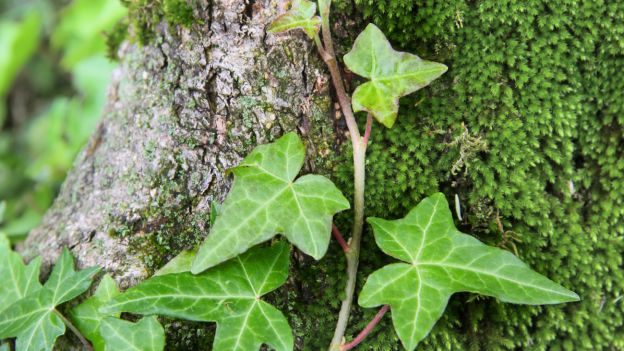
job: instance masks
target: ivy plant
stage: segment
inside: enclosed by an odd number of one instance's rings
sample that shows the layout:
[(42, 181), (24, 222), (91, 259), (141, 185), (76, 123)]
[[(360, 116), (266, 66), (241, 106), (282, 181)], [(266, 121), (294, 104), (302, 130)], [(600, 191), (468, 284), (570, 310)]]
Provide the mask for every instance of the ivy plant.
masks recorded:
[(163, 351), (165, 344), (165, 334), (163, 328), (155, 316), (143, 317), (138, 323), (134, 323), (117, 318), (106, 317), (102, 320), (100, 328), (106, 351), (126, 350), (133, 351)]
[(335, 213), (349, 208), (349, 202), (329, 179), (318, 175), (306, 175), (294, 181), (303, 164), (305, 156), (304, 145), (295, 133), (288, 133), (273, 143), (257, 147), (236, 167), (230, 170), (237, 178), (217, 217), (209, 235), (200, 248), (191, 268), (192, 272), (196, 274), (237, 255), (257, 244), (268, 240), (280, 232), (302, 251), (317, 259), (321, 258), (326, 252), (329, 243), (332, 218)]
[(354, 112), (366, 111), (372, 114), (380, 123), (389, 128), (393, 126), (397, 116), (399, 105), (399, 98), (418, 90), (426, 86), (447, 71), (447, 67), (439, 63), (423, 60), (417, 56), (409, 53), (395, 51), (390, 44), (380, 29), (373, 24), (369, 24), (357, 38), (351, 51), (344, 56), (344, 63), (350, 70), (358, 75), (369, 79), (369, 81), (357, 87), (353, 93), (352, 104)]
[[(12, 337), (17, 338), (16, 345), (17, 350), (51, 350), (58, 336), (64, 334), (66, 325), (71, 323), (57, 310), (58, 306), (80, 295), (90, 287), (93, 276), (98, 272), (99, 268), (89, 268), (76, 272), (73, 267), (73, 259), (68, 250), (64, 250), (46, 283), (42, 286), (38, 281), (39, 271), (39, 259), (32, 262), (26, 267), (16, 253), (7, 253), (9, 250), (7, 238), (3, 237), (3, 243), (0, 248), (4, 252), (1, 257), (8, 256), (12, 257), (6, 266), (1, 267), (10, 274), (3, 273), (2, 277), (12, 277), (6, 286), (12, 284), (17, 287), (9, 298), (3, 296), (8, 306), (0, 313), (0, 339)], [(16, 273), (17, 278), (13, 279), (12, 273)]]
[(94, 350), (99, 351), (105, 350), (105, 341), (100, 330), (100, 327), (105, 317), (114, 317), (119, 318), (120, 313), (104, 314), (99, 312), (99, 308), (105, 304), (114, 297), (120, 294), (115, 282), (111, 276), (106, 274), (101, 280), (97, 289), (94, 294), (79, 305), (72, 309), (70, 313), (70, 318), (83, 335), (92, 343)]
[[(318, 4), (304, 0), (293, 1), (290, 10), (276, 19), (267, 29), (271, 34), (300, 29), (313, 40), (330, 73), (337, 98), (348, 128), (353, 150), (354, 174), (353, 225), (348, 243), (332, 223), (334, 214), (351, 208), (349, 202), (329, 179), (311, 173), (297, 178), (305, 159), (305, 147), (296, 133), (288, 133), (272, 143), (258, 146), (230, 171), (235, 177), (233, 186), (222, 206), (211, 205), (211, 231), (201, 246), (181, 253), (149, 279), (120, 294), (111, 276), (105, 275), (94, 295), (71, 310), (70, 315), (76, 327), (57, 310), (57, 306), (78, 296), (88, 289), (98, 268), (74, 271), (71, 255), (65, 250), (45, 285), (38, 282), (40, 260), (34, 260), (27, 266), (11, 251), (7, 239), (0, 236), (0, 273), (10, 278), (11, 287), (0, 287), (0, 301), (10, 306), (0, 312), (0, 338), (17, 337), (17, 350), (49, 350), (68, 325), (88, 348), (103, 351), (125, 349), (155, 351), (164, 349), (164, 332), (155, 315), (217, 323), (213, 350), (258, 350), (264, 346), (280, 351), (289, 351), (294, 349), (293, 334), (285, 315), (261, 298), (283, 285), (288, 277), (291, 243), (303, 252), (318, 260), (326, 254), (332, 232), (344, 251), (346, 260), (346, 286), (330, 350), (348, 350), (357, 346), (390, 309), (395, 330), (405, 349), (412, 350), (425, 338), (443, 313), (450, 298), (455, 292), (470, 292), (493, 297), (503, 302), (535, 305), (578, 301), (577, 295), (531, 269), (512, 253), (486, 245), (456, 229), (445, 195), (438, 193), (424, 199), (403, 219), (391, 220), (368, 218), (380, 250), (400, 261), (381, 268), (368, 277), (359, 296), (359, 304), (364, 308), (381, 306), (376, 316), (362, 332), (347, 343), (344, 337), (354, 298), (364, 220), (364, 203), (366, 151), (374, 119), (389, 129), (397, 119), (400, 98), (428, 85), (448, 69), (445, 65), (424, 60), (415, 55), (394, 50), (382, 32), (370, 23), (357, 38), (350, 52), (344, 56), (344, 63), (351, 71), (368, 80), (354, 90), (352, 99), (347, 93), (333, 45), (329, 19), (331, 0), (319, 0)], [(366, 127), (361, 135), (353, 112), (367, 112)], [(135, 324), (120, 318), (122, 311), (146, 316)], [(286, 240), (273, 239), (280, 233)]]
[(282, 241), (270, 247), (256, 247), (243, 254), (198, 275), (188, 272), (190, 266), (177, 266), (181, 272), (155, 276), (111, 300), (101, 311), (105, 313), (129, 312), (148, 315), (156, 314), (196, 321), (213, 321), (218, 324), (213, 349), (237, 351), (259, 350), (263, 343), (278, 351), (292, 350), (294, 343), (291, 329), (284, 315), (274, 307), (261, 300), (262, 296), (278, 288), (285, 283), (288, 276), (290, 246)]
[(308, 1), (295, 0), (292, 4), (290, 10), (286, 13), (280, 16), (271, 23), (267, 30), (270, 33), (276, 33), (298, 28), (303, 29), (308, 36), (312, 39), (318, 33), (321, 23), (320, 17), (316, 15), (316, 4), (312, 2)]
[(575, 301), (579, 299), (577, 295), (535, 272), (510, 252), (485, 245), (473, 237), (459, 232), (455, 227), (449, 206), (443, 194), (439, 193), (425, 199), (404, 218), (392, 221), (376, 218), (366, 219), (373, 227), (376, 242), (382, 251), (403, 262), (390, 264), (376, 271), (369, 276), (359, 296), (359, 304), (364, 307), (373, 307), (387, 304), (391, 306), (393, 324), (398, 335), (406, 349), (413, 350), (432, 328), (443, 312), (451, 295), (457, 292), (471, 292), (495, 297), (504, 302), (523, 304), (548, 304)]

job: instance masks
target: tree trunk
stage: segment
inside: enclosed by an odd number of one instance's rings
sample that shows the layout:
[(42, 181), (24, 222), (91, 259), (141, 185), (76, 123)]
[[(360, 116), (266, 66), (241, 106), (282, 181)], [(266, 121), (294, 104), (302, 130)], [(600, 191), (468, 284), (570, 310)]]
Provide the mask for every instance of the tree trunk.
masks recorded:
[(126, 44), (120, 49), (121, 65), (115, 73), (103, 119), (88, 144), (79, 156), (58, 197), (39, 227), (32, 232), (21, 249), (27, 257), (42, 255), (48, 270), (64, 246), (70, 248), (80, 266), (99, 266), (113, 275), (123, 289), (147, 277), (181, 250), (190, 248), (199, 243), (207, 233), (211, 203), (223, 201), (232, 180), (224, 172), (236, 164), (256, 145), (268, 142), (288, 131), (298, 130), (308, 148), (307, 170), (324, 173), (337, 139), (332, 116), (332, 106), (328, 91), (328, 77), (313, 45), (300, 33), (294, 32), (279, 36), (267, 35), (265, 28), (284, 8), (287, 2), (274, 0), (217, 0), (195, 3), (194, 14), (198, 22), (188, 29), (160, 24), (153, 43), (142, 47)]

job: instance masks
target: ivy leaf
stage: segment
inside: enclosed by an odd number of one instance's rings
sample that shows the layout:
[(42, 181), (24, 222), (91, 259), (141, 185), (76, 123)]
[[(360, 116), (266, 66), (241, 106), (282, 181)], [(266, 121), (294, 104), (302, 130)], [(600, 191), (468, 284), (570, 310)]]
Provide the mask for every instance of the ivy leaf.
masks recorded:
[(399, 106), (399, 98), (414, 92), (426, 86), (447, 71), (447, 67), (439, 63), (422, 60), (418, 56), (408, 53), (395, 51), (380, 29), (373, 24), (369, 24), (366, 28), (357, 38), (351, 51), (344, 56), (344, 62), (351, 71), (371, 80), (357, 87), (352, 97), (352, 104), (354, 111), (368, 111), (381, 123), (390, 129), (396, 120)]
[(179, 254), (172, 259), (164, 266), (160, 269), (153, 275), (157, 276), (178, 273), (186, 272), (190, 271), (192, 263), (195, 258), (197, 252), (196, 248), (192, 250), (184, 250)]
[(219, 214), (208, 236), (200, 248), (190, 271), (196, 274), (238, 255), (253, 246), (270, 239), (277, 233), (281, 233), (302, 251), (318, 260), (326, 253), (330, 238), (332, 217), (335, 213), (349, 208), (349, 203), (331, 181), (320, 175), (305, 175), (294, 181), (304, 162), (305, 149), (303, 144), (296, 133), (288, 133), (273, 143), (256, 147), (239, 165), (231, 170), (236, 177), (233, 187), (221, 208)]
[(102, 279), (96, 291), (93, 296), (71, 310), (70, 315), (75, 325), (80, 331), (92, 344), (95, 351), (105, 351), (105, 341), (100, 331), (100, 326), (103, 318), (108, 316), (119, 317), (119, 313), (107, 314), (100, 313), (98, 309), (116, 296), (120, 294), (117, 288), (115, 281), (107, 274)]
[(0, 234), (0, 277), (3, 277), (3, 282), (0, 286), (0, 312), (15, 302), (40, 289), (41, 285), (38, 280), (41, 261), (39, 257), (33, 260), (26, 266), (19, 254), (11, 250), (10, 242), (5, 235)]
[(270, 24), (267, 30), (270, 33), (277, 33), (299, 28), (304, 30), (307, 35), (312, 39), (316, 36), (320, 28), (321, 22), (320, 17), (316, 16), (316, 4), (313, 2), (305, 0), (295, 0), (291, 6), (290, 10), (284, 14), (280, 16)]
[(460, 232), (455, 228), (447, 202), (443, 194), (438, 193), (424, 200), (404, 218), (392, 221), (370, 217), (368, 221), (373, 227), (377, 244), (385, 253), (407, 263), (394, 263), (377, 270), (369, 276), (359, 297), (359, 304), (364, 307), (372, 307), (387, 304), (391, 306), (393, 325), (406, 350), (413, 350), (421, 340), (425, 338), (444, 311), (451, 294), (458, 292), (471, 292), (495, 297), (504, 302), (523, 304), (553, 304), (580, 300), (578, 295), (564, 288), (532, 270), (514, 255), (506, 251), (485, 245), (476, 239)]
[(106, 345), (105, 351), (131, 350), (129, 351), (163, 351), (165, 344), (165, 338), (164, 329), (155, 316), (143, 317), (139, 322), (135, 323), (112, 317), (107, 317), (102, 320), (100, 330)]
[(217, 327), (213, 350), (237, 351), (258, 350), (264, 342), (277, 351), (293, 350), (293, 339), (291, 330), (286, 319), (280, 311), (259, 298), (284, 284), (288, 275), (289, 253), (289, 245), (282, 242), (268, 248), (254, 248), (246, 253), (198, 275), (194, 275), (188, 272), (157, 276), (149, 279), (112, 300), (102, 311), (106, 313), (121, 312), (129, 312), (147, 315), (156, 314), (196, 321), (216, 321)]
[(65, 326), (61, 316), (55, 307), (78, 296), (88, 289), (94, 276), (100, 268), (88, 268), (79, 272), (74, 271), (73, 258), (68, 250), (64, 249), (48, 280), (44, 286), (27, 295), (10, 306), (0, 313), (0, 339), (16, 337), (16, 349), (30, 351), (51, 350), (57, 338), (65, 332)]

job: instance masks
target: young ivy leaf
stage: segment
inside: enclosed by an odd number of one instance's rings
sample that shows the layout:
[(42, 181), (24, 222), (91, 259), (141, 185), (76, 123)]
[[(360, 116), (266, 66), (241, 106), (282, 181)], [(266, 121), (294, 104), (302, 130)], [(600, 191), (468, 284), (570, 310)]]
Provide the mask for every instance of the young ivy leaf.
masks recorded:
[(291, 330), (286, 319), (280, 311), (259, 298), (284, 284), (288, 275), (290, 245), (282, 242), (268, 248), (254, 248), (246, 253), (198, 275), (194, 275), (188, 272), (157, 276), (149, 279), (112, 300), (108, 305), (101, 309), (103, 313), (126, 312), (148, 315), (156, 314), (196, 321), (217, 321), (217, 330), (213, 347), (214, 351), (237, 351), (258, 350), (264, 342), (277, 351), (288, 351), (293, 349), (293, 338)]
[(282, 234), (302, 251), (318, 260), (326, 253), (330, 238), (332, 217), (335, 213), (350, 208), (349, 202), (329, 179), (318, 175), (305, 175), (294, 181), (304, 162), (305, 149), (303, 144), (296, 133), (288, 133), (272, 143), (256, 147), (239, 165), (231, 170), (236, 176), (234, 184), (220, 210), (219, 215), (199, 251), (192, 266), (191, 272), (196, 274), (238, 255), (255, 245), (268, 240), (278, 233)]
[(357, 87), (352, 97), (352, 104), (354, 111), (368, 111), (381, 123), (390, 129), (396, 121), (399, 105), (399, 98), (414, 92), (426, 86), (447, 71), (447, 66), (439, 63), (422, 60), (418, 56), (408, 53), (395, 51), (380, 29), (373, 24), (369, 24), (366, 28), (357, 38), (351, 51), (344, 56), (344, 62), (351, 71), (371, 80)]
[(284, 14), (280, 16), (270, 24), (267, 30), (270, 33), (277, 33), (299, 28), (304, 30), (307, 35), (312, 39), (316, 36), (320, 28), (321, 22), (320, 17), (316, 16), (316, 4), (313, 2), (305, 0), (295, 0), (291, 6), (290, 10)]
[(78, 296), (88, 289), (94, 276), (100, 268), (89, 268), (76, 272), (74, 268), (73, 258), (68, 250), (64, 249), (48, 280), (43, 287), (27, 295), (10, 306), (0, 313), (0, 339), (16, 337), (16, 349), (30, 351), (51, 350), (57, 337), (65, 333), (65, 324), (55, 307)]
[(424, 200), (403, 219), (391, 221), (375, 218), (367, 219), (373, 227), (377, 244), (386, 254), (405, 262), (390, 264), (376, 271), (369, 276), (359, 297), (359, 304), (364, 307), (373, 307), (387, 304), (391, 306), (393, 325), (406, 350), (413, 350), (421, 340), (425, 338), (444, 311), (451, 295), (457, 292), (472, 292), (495, 297), (504, 302), (523, 304), (553, 304), (580, 300), (578, 295), (564, 288), (532, 270), (514, 255), (506, 251), (485, 245), (476, 239), (460, 232), (455, 228), (447, 202), (443, 194), (438, 193)]
[(164, 329), (155, 316), (151, 316), (143, 318), (136, 323), (129, 322), (118, 318), (110, 317), (104, 318), (101, 322), (100, 331), (105, 343), (105, 351), (116, 351), (120, 350), (141, 351), (163, 351), (165, 344), (165, 336)]
[(0, 286), (0, 312), (19, 300), (41, 288), (41, 285), (38, 280), (41, 261), (39, 257), (31, 261), (28, 265), (24, 265), (22, 258), (19, 254), (11, 250), (10, 242), (5, 235), (0, 234), (0, 275), (3, 279), (3, 283)]
[(94, 295), (89, 298), (82, 303), (71, 310), (70, 316), (75, 325), (80, 331), (92, 344), (95, 351), (105, 351), (105, 341), (100, 331), (100, 326), (104, 317), (110, 316), (119, 318), (119, 313), (107, 314), (100, 313), (98, 309), (120, 293), (117, 288), (115, 281), (107, 274), (102, 279)]

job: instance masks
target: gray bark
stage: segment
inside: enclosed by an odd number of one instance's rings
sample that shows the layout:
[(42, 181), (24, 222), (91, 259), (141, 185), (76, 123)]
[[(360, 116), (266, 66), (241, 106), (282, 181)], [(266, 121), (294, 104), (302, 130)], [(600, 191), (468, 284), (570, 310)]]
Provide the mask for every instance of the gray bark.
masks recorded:
[(206, 236), (211, 202), (222, 202), (232, 180), (223, 172), (241, 160), (255, 145), (268, 142), (287, 131), (297, 130), (306, 142), (309, 155), (305, 168), (323, 173), (331, 150), (337, 141), (328, 89), (328, 78), (312, 44), (302, 33), (291, 32), (285, 35), (266, 35), (265, 28), (276, 15), (284, 10), (285, 2), (274, 0), (241, 1), (235, 0), (218, 0), (197, 4), (194, 13), (202, 22), (189, 29), (169, 27), (161, 23), (155, 43), (142, 47), (126, 44), (120, 49), (121, 65), (115, 72), (104, 116), (96, 132), (77, 159), (57, 199), (40, 226), (31, 233), (21, 249), (26, 256), (42, 255), (48, 269), (65, 246), (70, 248), (80, 267), (99, 266), (113, 275), (123, 289), (143, 279), (182, 249), (196, 245)]

